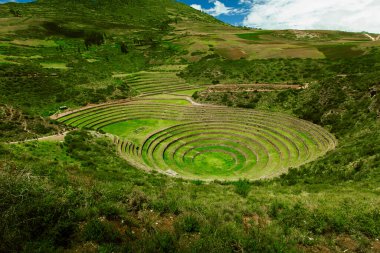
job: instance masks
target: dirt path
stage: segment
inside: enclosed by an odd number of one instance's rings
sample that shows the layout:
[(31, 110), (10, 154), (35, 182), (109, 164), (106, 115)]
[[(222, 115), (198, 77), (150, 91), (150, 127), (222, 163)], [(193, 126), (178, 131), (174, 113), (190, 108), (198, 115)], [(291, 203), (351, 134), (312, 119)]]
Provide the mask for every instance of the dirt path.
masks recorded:
[(10, 142), (7, 144), (19, 144), (28, 142), (37, 141), (47, 141), (56, 142), (60, 142), (64, 141), (64, 139), (68, 131), (66, 132), (54, 135), (37, 138), (29, 139), (22, 141)]
[(205, 104), (199, 103), (193, 100), (193, 98), (186, 95), (172, 94), (169, 95), (180, 97), (185, 99), (189, 102), (194, 106), (200, 106), (215, 107), (221, 107), (218, 105)]
[(379, 41), (380, 39), (380, 35), (379, 35), (376, 37), (374, 37), (368, 34), (364, 34), (364, 36), (365, 36), (372, 40), (373, 41)]
[(186, 97), (186, 100), (190, 102), (192, 105), (197, 106), (206, 106), (204, 104), (198, 103), (194, 101), (191, 97)]

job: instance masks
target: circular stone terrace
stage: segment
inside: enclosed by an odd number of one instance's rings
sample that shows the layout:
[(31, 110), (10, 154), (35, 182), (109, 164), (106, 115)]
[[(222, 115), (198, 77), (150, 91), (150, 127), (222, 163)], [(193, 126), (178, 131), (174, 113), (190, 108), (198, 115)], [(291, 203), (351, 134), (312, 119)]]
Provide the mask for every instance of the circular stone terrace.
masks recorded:
[(321, 127), (306, 121), (283, 114), (257, 110), (232, 108), (221, 106), (201, 105), (194, 103), (190, 103), (189, 98), (172, 98), (168, 99), (160, 98), (143, 98), (132, 101), (101, 105), (73, 112), (58, 119), (61, 122), (76, 127), (97, 130), (102, 130), (113, 135), (115, 144), (123, 157), (136, 167), (147, 170), (154, 170), (172, 175), (190, 179), (213, 180), (236, 180), (242, 178), (253, 180), (274, 177), (287, 172), (289, 168), (296, 167), (314, 160), (336, 147), (336, 139), (330, 133)]

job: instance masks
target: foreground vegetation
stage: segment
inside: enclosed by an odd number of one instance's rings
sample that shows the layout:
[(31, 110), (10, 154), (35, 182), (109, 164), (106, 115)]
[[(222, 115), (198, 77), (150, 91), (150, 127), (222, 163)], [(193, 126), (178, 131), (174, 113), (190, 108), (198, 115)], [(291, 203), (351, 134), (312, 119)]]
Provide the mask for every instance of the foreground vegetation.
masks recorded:
[[(0, 252), (304, 252), (336, 251), (380, 252), (380, 190), (380, 101), (379, 97), (380, 55), (377, 43), (368, 42), (362, 34), (315, 31), (255, 31), (229, 27), (206, 15), (180, 4), (165, 0), (123, 1), (125, 7), (119, 8), (121, 1), (53, 1), (41, 0), (36, 3), (0, 5), (0, 190)], [(243, 178), (235, 182), (188, 180), (169, 177), (153, 171), (149, 173), (135, 168), (120, 156), (118, 148), (133, 147), (122, 141), (117, 147), (104, 131), (140, 144), (148, 132), (178, 124), (178, 118), (163, 119), (143, 118), (104, 127), (103, 131), (75, 130), (47, 117), (56, 113), (90, 104), (167, 92), (182, 95), (181, 99), (165, 94), (152, 97), (154, 109), (146, 97), (139, 97), (146, 110), (137, 113), (149, 115), (156, 111), (171, 116), (167, 108), (193, 108), (185, 96), (191, 96), (199, 102), (270, 111), (268, 115), (287, 114), (319, 125), (336, 136), (339, 145), (324, 156), (276, 178), (250, 182)], [(219, 83), (260, 84), (278, 85), (299, 84), (303, 89), (212, 92), (206, 86)], [(63, 132), (73, 130), (66, 135), (64, 142), (33, 141), (22, 143), (10, 142)], [(242, 109), (230, 108), (224, 110), (236, 112)]]
[[(336, 176), (339, 180), (330, 181), (314, 176), (315, 170), (303, 170), (302, 176), (295, 172), (274, 181), (250, 184), (244, 180), (234, 183), (213, 183), (205, 184), (200, 181), (185, 181), (155, 174), (148, 174), (132, 168), (116, 154), (114, 146), (108, 139), (93, 137), (89, 132), (73, 132), (67, 136), (64, 143), (30, 143), (11, 147), (2, 145), (1, 189), (2, 193), (1, 210), (1, 251), (10, 251), (42, 252), (67, 248), (75, 250), (127, 251), (212, 251), (229, 252), (239, 250), (258, 252), (284, 252), (300, 250), (321, 250), (325, 248), (340, 250), (368, 250), (379, 245), (374, 239), (379, 236), (378, 181), (361, 170), (353, 170), (351, 177), (342, 178), (340, 172), (330, 168), (328, 178)], [(327, 165), (333, 156), (323, 159)]]

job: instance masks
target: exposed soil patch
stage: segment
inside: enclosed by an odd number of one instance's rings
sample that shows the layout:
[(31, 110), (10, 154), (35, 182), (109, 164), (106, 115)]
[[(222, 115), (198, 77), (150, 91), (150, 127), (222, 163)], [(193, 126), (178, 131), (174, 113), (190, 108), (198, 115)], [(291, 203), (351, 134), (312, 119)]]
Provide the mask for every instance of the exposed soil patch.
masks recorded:
[(340, 248), (343, 252), (354, 252), (358, 250), (359, 246), (357, 242), (353, 240), (350, 236), (346, 235), (341, 235), (343, 236), (339, 236), (336, 240), (336, 243)]
[(35, 141), (47, 141), (56, 142), (60, 142), (64, 141), (64, 139), (66, 135), (68, 132), (63, 132), (65, 133), (61, 133), (54, 135), (48, 136), (37, 138), (28, 139), (23, 141), (10, 142), (9, 144), (16, 144), (28, 142)]
[(300, 252), (315, 253), (328, 253), (332, 252), (328, 247), (321, 245), (317, 245), (309, 246), (301, 245), (298, 247), (300, 250)]
[(380, 241), (378, 240), (374, 241), (371, 245), (371, 250), (370, 252), (376, 253), (374, 252), (380, 252)]
[(245, 230), (248, 230), (254, 226), (258, 227), (263, 228), (269, 225), (271, 221), (269, 217), (262, 217), (255, 213), (256, 214), (244, 216), (243, 219), (243, 223)]
[(217, 50), (219, 54), (226, 58), (233, 60), (239, 60), (237, 59), (245, 58), (247, 55), (247, 53), (240, 48), (235, 47), (231, 47), (229, 48), (221, 48)]

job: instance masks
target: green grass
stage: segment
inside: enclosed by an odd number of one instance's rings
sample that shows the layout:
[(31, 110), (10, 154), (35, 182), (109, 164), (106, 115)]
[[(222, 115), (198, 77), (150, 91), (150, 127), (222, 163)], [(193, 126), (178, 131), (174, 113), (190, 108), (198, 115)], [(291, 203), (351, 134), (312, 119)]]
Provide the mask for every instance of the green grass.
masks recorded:
[(146, 94), (150, 95), (167, 93), (180, 91), (187, 90), (192, 90), (196, 87), (187, 83), (176, 75), (176, 72), (147, 72), (143, 71), (145, 72), (140, 72), (128, 75), (124, 79), (129, 86), (138, 91), (142, 94)]
[(232, 167), (235, 163), (236, 162), (234, 158), (225, 154), (226, 153), (216, 151), (212, 152), (213, 151), (208, 151), (210, 152), (200, 154), (200, 155), (196, 156), (194, 160), (193, 161), (193, 165), (197, 170), (198, 171), (194, 174), (203, 174), (208, 175), (212, 174), (215, 175), (222, 174), (222, 175)]
[(43, 68), (52, 69), (57, 69), (66, 70), (70, 68), (68, 68), (66, 63), (41, 63), (41, 65)]
[(14, 40), (10, 42), (11, 44), (24, 46), (37, 47), (57, 47), (58, 45), (55, 41), (49, 40), (30, 39), (29, 39), (25, 40)]
[(181, 95), (192, 96), (195, 92), (204, 90), (202, 89), (192, 89), (194, 90), (181, 91), (173, 92), (173, 94)]
[(259, 31), (252, 33), (237, 34), (235, 35), (242, 39), (254, 41), (259, 41), (264, 40), (259, 36), (264, 35), (269, 35), (273, 33), (272, 31), (265, 30), (263, 31)]
[(21, 64), (17, 61), (20, 60), (33, 60), (42, 59), (43, 57), (39, 55), (26, 56), (22, 56), (4, 55), (0, 54), (0, 62), (5, 63)]
[(102, 130), (108, 133), (124, 138), (126, 138), (134, 142), (141, 144), (145, 136), (154, 131), (158, 129), (162, 129), (178, 124), (178, 121), (168, 120), (146, 119), (140, 119), (138, 120), (130, 120), (118, 123), (112, 124), (102, 128)]
[(11, 46), (9, 42), (5, 42), (1, 41), (0, 43), (0, 47), (7, 47)]
[[(260, 252), (296, 251), (300, 247), (308, 249), (323, 247), (347, 250), (347, 245), (341, 243), (348, 240), (356, 250), (368, 251), (373, 247), (380, 232), (378, 214), (375, 207), (379, 205), (377, 186), (374, 180), (355, 184), (348, 182), (336, 182), (332, 184), (310, 182), (306, 184), (296, 179), (291, 186), (287, 184), (289, 177), (255, 184), (242, 180), (229, 184), (219, 182), (197, 183), (175, 179), (157, 174), (148, 174), (133, 168), (115, 154), (113, 145), (105, 138), (97, 138), (86, 132), (73, 132), (67, 136), (64, 143), (31, 143), (8, 146), (0, 145), (2, 152), (7, 157), (0, 157), (2, 163), (11, 164), (0, 171), (1, 207), (1, 250), (32, 250), (37, 246), (45, 251), (54, 251), (58, 248), (74, 250), (82, 249), (90, 244), (97, 248), (119, 252), (127, 249), (133, 251), (184, 251), (215, 252), (215, 247), (229, 251), (235, 249), (237, 239), (241, 240), (238, 246), (247, 251)], [(150, 233), (137, 233), (143, 229), (149, 229)], [(2, 225), (10, 223), (16, 224), (10, 228)], [(213, 156), (219, 161), (226, 158)], [(28, 167), (23, 163), (28, 159)]]
[(150, 103), (160, 103), (167, 104), (184, 105), (191, 105), (191, 104), (188, 100), (182, 99), (183, 100), (179, 99), (161, 99), (163, 100), (153, 98), (149, 100), (147, 100), (149, 104)]
[(362, 55), (366, 52), (359, 48), (358, 49), (355, 45), (347, 44), (343, 44), (339, 45), (325, 45), (317, 46), (318, 50), (322, 52), (326, 57), (326, 58), (333, 59), (349, 58), (362, 56)]
[(0, 55), (0, 63), (15, 64), (16, 64), (18, 63), (10, 60), (7, 60), (11, 58), (10, 57), (6, 55)]

